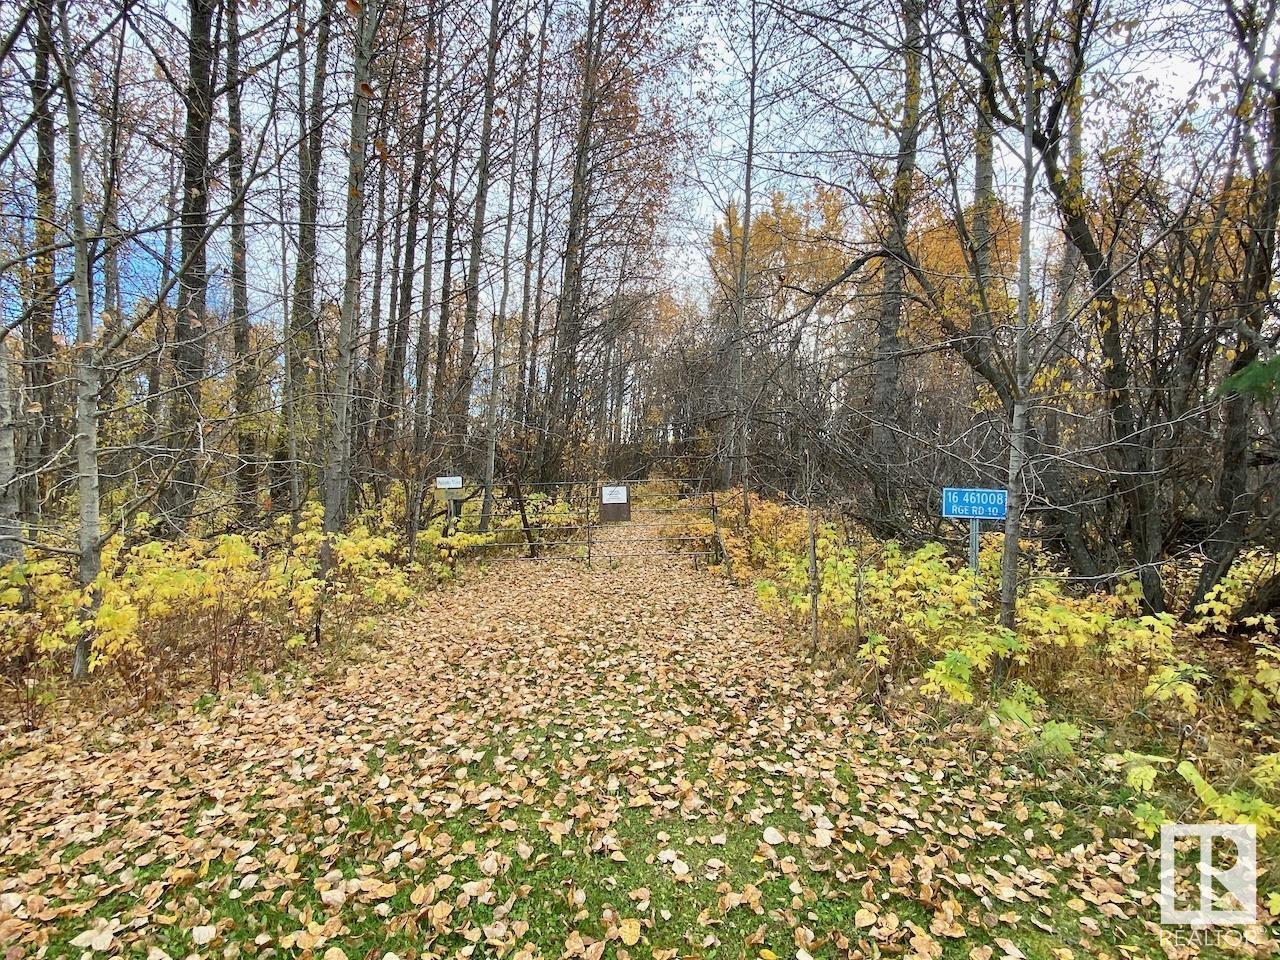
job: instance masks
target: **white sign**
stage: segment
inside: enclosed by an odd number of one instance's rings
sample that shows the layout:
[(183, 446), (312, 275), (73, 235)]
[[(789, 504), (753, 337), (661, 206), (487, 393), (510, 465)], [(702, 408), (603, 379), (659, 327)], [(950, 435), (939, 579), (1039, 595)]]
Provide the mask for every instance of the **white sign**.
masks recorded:
[[(1252, 825), (1225, 824), (1163, 824), (1161, 828), (1160, 871), (1160, 923), (1168, 925), (1228, 925), (1257, 923), (1256, 886), (1258, 870), (1256, 828)], [(1177, 868), (1176, 841), (1182, 838), (1197, 839), (1198, 869), (1192, 886), (1196, 893), (1194, 909), (1179, 908), (1176, 886)], [(1229, 840), (1235, 847), (1235, 864), (1229, 867), (1219, 867), (1215, 862), (1214, 838)]]
[(628, 503), (628, 488), (624, 485), (616, 485), (614, 486), (603, 486), (601, 490), (601, 504), (624, 504)]
[(441, 476), (436, 478), (435, 485), (437, 489), (448, 490), (455, 490), (462, 489), (463, 485), (463, 477), (459, 476)]

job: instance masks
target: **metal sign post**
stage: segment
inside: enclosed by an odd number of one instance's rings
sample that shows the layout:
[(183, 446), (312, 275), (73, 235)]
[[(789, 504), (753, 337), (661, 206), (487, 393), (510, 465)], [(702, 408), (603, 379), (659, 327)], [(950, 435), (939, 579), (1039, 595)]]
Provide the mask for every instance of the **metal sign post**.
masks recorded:
[(942, 514), (944, 518), (970, 519), (970, 567), (977, 574), (980, 543), (980, 524), (982, 519), (1002, 520), (1006, 517), (1007, 491), (1000, 489), (972, 488), (944, 488), (942, 492)]

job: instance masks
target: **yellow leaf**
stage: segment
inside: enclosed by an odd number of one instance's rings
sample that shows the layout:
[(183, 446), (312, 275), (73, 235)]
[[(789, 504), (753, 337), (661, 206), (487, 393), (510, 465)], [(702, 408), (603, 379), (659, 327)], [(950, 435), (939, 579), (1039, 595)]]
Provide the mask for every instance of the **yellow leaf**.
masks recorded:
[(639, 941), (641, 933), (641, 928), (639, 920), (635, 918), (628, 918), (621, 921), (619, 925), (619, 931), (622, 942), (628, 946), (635, 946)]

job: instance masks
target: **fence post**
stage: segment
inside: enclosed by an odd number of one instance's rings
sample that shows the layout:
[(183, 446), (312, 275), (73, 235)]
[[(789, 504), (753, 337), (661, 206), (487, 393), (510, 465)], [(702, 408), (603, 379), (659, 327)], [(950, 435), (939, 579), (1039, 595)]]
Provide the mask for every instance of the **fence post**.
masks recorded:
[(808, 549), (808, 588), (810, 603), (811, 633), (811, 657), (816, 658), (819, 645), (819, 586), (816, 549), (815, 523), (811, 501), (807, 507)]
[(589, 567), (591, 565), (592, 557), (593, 535), (592, 505), (595, 495), (594, 482), (592, 486), (592, 491), (586, 505), (587, 554), (586, 560)]
[(713, 534), (720, 557), (725, 567), (728, 578), (731, 584), (737, 586), (738, 582), (735, 576), (732, 559), (728, 551), (722, 535), (719, 523), (718, 507), (715, 501), (715, 490), (711, 491), (711, 517), (713, 525)]
[(810, 604), (811, 630), (811, 657), (816, 659), (819, 646), (819, 585), (816, 546), (816, 533), (813, 506), (813, 476), (809, 452), (806, 448), (805, 457), (807, 532), (808, 588)]

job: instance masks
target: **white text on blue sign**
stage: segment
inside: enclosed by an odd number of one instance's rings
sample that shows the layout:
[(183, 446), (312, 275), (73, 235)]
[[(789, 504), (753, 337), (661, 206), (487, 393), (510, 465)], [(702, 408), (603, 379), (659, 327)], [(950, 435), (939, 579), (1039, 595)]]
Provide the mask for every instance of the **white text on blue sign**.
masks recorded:
[(944, 488), (942, 498), (942, 515), (947, 518), (975, 519), (1004, 519), (1006, 515), (1007, 491), (1002, 489), (962, 488)]

